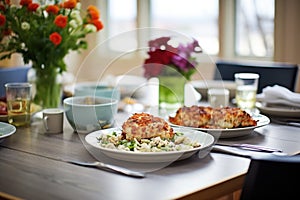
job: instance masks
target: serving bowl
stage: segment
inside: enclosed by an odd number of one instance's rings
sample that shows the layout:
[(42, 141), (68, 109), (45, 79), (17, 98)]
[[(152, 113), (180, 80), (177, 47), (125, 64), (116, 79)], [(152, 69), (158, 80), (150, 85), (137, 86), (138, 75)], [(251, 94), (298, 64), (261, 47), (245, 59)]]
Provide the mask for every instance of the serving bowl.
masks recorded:
[(81, 96), (77, 97), (71, 97), (64, 99), (63, 103), (66, 116), (67, 120), (74, 130), (75, 132), (80, 133), (88, 133), (93, 131), (107, 128), (111, 128), (114, 124), (115, 121), (114, 118), (117, 112), (118, 105), (118, 100), (112, 98), (108, 98), (91, 96)]

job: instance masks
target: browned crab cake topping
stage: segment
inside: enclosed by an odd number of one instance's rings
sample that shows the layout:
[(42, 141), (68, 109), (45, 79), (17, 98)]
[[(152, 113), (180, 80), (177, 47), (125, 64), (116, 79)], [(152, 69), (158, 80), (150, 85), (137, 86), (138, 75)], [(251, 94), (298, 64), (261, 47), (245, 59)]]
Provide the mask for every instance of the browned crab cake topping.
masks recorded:
[(172, 127), (164, 120), (162, 118), (156, 117), (147, 113), (135, 113), (124, 122), (122, 126), (122, 134), (125, 138), (129, 140), (133, 140), (134, 138), (138, 139), (136, 140), (147, 139), (159, 136), (159, 137), (169, 139), (173, 137), (174, 133)]
[(190, 127), (215, 129), (219, 128), (223, 129), (224, 128), (234, 128), (241, 127), (256, 126), (258, 122), (254, 120), (248, 113), (241, 109), (232, 107), (217, 108), (198, 106), (185, 107), (185, 106), (178, 109), (176, 113), (175, 117), (169, 117), (169, 121), (173, 124)]
[(212, 109), (211, 107), (195, 106), (188, 107), (184, 106), (184, 107), (179, 108), (176, 113), (175, 117), (169, 117), (169, 121), (174, 124), (179, 125), (190, 127), (194, 127), (198, 128), (208, 124), (211, 119), (211, 115)]

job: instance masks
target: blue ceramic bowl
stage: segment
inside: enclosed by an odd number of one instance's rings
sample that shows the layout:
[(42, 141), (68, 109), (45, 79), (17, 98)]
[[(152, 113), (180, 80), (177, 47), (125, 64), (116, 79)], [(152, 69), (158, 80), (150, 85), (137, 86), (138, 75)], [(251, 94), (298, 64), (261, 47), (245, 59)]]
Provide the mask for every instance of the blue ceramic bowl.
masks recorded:
[(98, 85), (95, 83), (80, 83), (82, 84), (77, 84), (75, 87), (75, 92), (74, 96), (93, 96), (98, 97), (113, 98), (119, 100), (120, 100), (120, 92), (118, 88), (105, 85)]
[(113, 127), (115, 122), (115, 116), (117, 113), (118, 105), (118, 100), (109, 98), (98, 97), (90, 96), (83, 96), (79, 97), (70, 97), (63, 100), (66, 117), (70, 125), (71, 125), (75, 132), (82, 133), (88, 133), (97, 130)]

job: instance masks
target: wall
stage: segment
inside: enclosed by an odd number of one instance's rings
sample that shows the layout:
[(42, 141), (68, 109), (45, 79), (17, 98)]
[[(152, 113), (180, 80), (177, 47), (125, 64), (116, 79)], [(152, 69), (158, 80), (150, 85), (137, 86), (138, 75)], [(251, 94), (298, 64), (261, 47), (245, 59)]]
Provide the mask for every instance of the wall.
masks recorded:
[[(296, 63), (300, 65), (300, 39), (299, 35), (300, 31), (300, 21), (299, 23), (300, 15), (300, 0), (276, 0), (276, 4), (275, 11), (276, 14), (275, 19), (275, 47), (274, 60), (276, 61), (285, 62)], [(296, 90), (300, 93), (300, 71), (298, 74), (298, 81)]]

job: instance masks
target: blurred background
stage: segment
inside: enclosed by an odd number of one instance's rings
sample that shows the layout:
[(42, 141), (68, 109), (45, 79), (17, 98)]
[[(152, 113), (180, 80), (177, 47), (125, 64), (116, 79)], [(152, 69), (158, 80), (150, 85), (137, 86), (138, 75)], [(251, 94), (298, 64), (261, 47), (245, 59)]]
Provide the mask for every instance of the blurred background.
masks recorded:
[[(81, 7), (86, 7), (91, 4), (97, 5), (101, 13), (101, 18), (104, 24), (104, 29), (96, 34), (92, 34), (88, 36), (89, 45), (88, 49), (79, 53), (71, 53), (65, 58), (68, 66), (68, 72), (74, 75), (76, 82), (87, 81), (97, 81), (109, 75), (133, 74), (138, 75), (143, 75), (141, 66), (146, 57), (145, 50), (151, 35), (150, 31), (155, 30), (155, 35), (159, 34), (163, 36), (176, 32), (197, 39), (208, 59), (203, 59), (203, 64), (199, 68), (202, 78), (212, 79), (214, 71), (214, 62), (219, 59), (226, 60), (250, 60), (268, 62), (283, 62), (300, 64), (300, 39), (299, 35), (300, 29), (299, 23), (300, 15), (300, 1), (294, 0), (183, 0), (84, 0)], [(0, 67), (12, 67), (24, 65), (19, 55), (14, 55), (12, 59), (0, 62)], [(299, 80), (295, 91), (300, 91)], [(192, 79), (200, 79), (196, 74)]]

